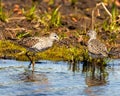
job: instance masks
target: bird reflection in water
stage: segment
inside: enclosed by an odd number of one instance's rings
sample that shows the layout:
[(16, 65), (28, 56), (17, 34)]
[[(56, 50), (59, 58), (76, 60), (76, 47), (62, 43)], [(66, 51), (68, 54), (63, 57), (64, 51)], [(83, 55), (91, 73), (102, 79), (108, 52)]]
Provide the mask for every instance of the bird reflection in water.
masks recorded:
[(23, 73), (19, 74), (19, 78), (23, 81), (27, 82), (31, 82), (44, 81), (44, 83), (48, 83), (48, 79), (45, 74), (35, 72), (34, 74), (31, 70), (28, 70)]
[[(99, 86), (104, 85), (108, 82), (107, 81), (108, 74), (106, 70), (106, 66), (102, 64), (101, 65), (99, 61), (99, 63), (93, 62), (95, 63), (91, 62), (85, 61), (87, 62), (83, 62), (83, 64), (81, 64), (82, 63), (76, 62), (72, 63), (74, 62), (70, 62), (69, 66), (69, 70), (73, 71), (74, 72), (78, 72), (82, 70), (82, 73), (85, 74), (85, 82), (87, 86)], [(80, 70), (80, 68), (80, 64), (83, 65), (82, 66)]]
[[(47, 77), (46, 74), (42, 73), (34, 72), (33, 73), (30, 69), (28, 73), (28, 71), (23, 73), (19, 74), (19, 79), (25, 83), (25, 85), (28, 84), (28, 81), (31, 87), (34, 85), (36, 85), (36, 87), (32, 92), (33, 96), (34, 94), (38, 94), (45, 91), (49, 91), (50, 89), (50, 85)], [(38, 86), (40, 87), (37, 87)]]
[(91, 86), (99, 86), (104, 85), (108, 82), (107, 81), (108, 74), (106, 70), (106, 66), (105, 66), (101, 64), (96, 63), (98, 64), (94, 64), (97, 62), (94, 63), (86, 62), (83, 64), (83, 68), (82, 72), (85, 73), (86, 77), (85, 79), (86, 85)]
[(67, 68), (73, 72), (79, 72), (80, 69), (79, 62), (71, 62), (73, 61), (69, 62), (69, 68)]

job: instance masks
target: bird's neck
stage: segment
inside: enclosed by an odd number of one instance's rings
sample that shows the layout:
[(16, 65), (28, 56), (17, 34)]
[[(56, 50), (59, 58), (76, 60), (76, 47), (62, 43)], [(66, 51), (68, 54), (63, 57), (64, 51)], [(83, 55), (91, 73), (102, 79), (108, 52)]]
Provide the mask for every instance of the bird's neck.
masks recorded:
[(89, 42), (94, 39), (96, 39), (96, 35), (92, 35), (91, 37), (90, 35), (90, 38), (88, 42)]
[(55, 40), (53, 38), (49, 37), (49, 41), (54, 42)]

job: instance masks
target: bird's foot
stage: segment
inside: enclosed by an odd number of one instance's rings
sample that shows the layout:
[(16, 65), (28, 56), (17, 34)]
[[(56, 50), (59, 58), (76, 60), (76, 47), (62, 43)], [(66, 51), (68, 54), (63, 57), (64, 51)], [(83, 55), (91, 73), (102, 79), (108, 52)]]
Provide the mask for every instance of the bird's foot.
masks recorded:
[(28, 66), (28, 69), (32, 68), (31, 67), (31, 62)]

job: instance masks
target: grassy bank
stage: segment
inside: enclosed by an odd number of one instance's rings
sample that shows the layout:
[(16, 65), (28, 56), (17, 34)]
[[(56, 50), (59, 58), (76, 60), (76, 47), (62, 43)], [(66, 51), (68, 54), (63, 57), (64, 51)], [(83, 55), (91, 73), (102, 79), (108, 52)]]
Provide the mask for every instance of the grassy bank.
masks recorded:
[[(3, 58), (11, 58), (19, 60), (28, 60), (28, 59), (25, 55), (26, 49), (22, 47), (7, 40), (7, 38), (20, 39), (26, 36), (38, 36), (47, 35), (52, 32), (56, 32), (60, 37), (63, 44), (61, 44), (57, 42), (53, 47), (46, 51), (37, 53), (36, 60), (42, 59), (51, 60), (56, 60), (75, 61), (73, 62), (87, 60), (91, 61), (91, 60), (88, 56), (86, 45), (88, 38), (86, 35), (86, 32), (91, 29), (92, 29), (96, 30), (98, 34), (98, 38), (104, 43), (106, 44), (109, 51), (113, 48), (113, 49), (117, 49), (116, 53), (120, 52), (119, 48), (120, 46), (120, 27), (119, 29), (120, 21), (120, 17), (118, 13), (120, 12), (120, 11), (117, 7), (116, 3), (111, 1), (111, 3), (110, 4), (106, 2), (107, 4), (103, 3), (109, 0), (103, 0), (103, 2), (97, 2), (97, 0), (93, 0), (94, 4), (93, 2), (92, 4), (90, 0), (85, 1), (73, 0), (41, 0), (41, 2), (35, 0), (35, 2), (31, 0), (26, 0), (27, 6), (24, 1), (20, 0), (20, 1), (9, 0), (5, 1), (6, 0), (0, 0), (0, 53), (0, 57)], [(32, 52), (29, 53), (32, 54)]]
[[(59, 60), (71, 61), (75, 60), (76, 61), (81, 61), (83, 60), (84, 48), (83, 46), (79, 46), (78, 48), (73, 46), (71, 46), (68, 48), (64, 45), (60, 46), (57, 44), (56, 43), (53, 47), (43, 52), (40, 52), (36, 54), (36, 60), (41, 59), (46, 60), (50, 60), (61, 61)], [(25, 52), (28, 51), (24, 48), (20, 46), (10, 42), (11, 41), (0, 41), (0, 57), (5, 58), (13, 58), (19, 60), (28, 60), (27, 56), (26, 58)], [(31, 54), (32, 54), (32, 52), (28, 53)]]

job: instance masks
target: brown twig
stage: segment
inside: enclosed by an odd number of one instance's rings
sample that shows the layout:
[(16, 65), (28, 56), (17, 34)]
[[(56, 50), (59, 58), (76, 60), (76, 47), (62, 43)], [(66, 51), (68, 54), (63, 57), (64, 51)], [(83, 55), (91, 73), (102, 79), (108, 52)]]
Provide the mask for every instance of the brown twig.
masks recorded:
[(8, 20), (23, 20), (27, 18), (25, 17), (11, 17), (13, 18), (8, 18)]
[(95, 12), (98, 8), (98, 7), (102, 5), (102, 6), (107, 13), (110, 17), (110, 22), (112, 22), (112, 15), (106, 7), (104, 3), (102, 2), (95, 5), (97, 6), (92, 10), (92, 19), (91, 23), (92, 22), (91, 26), (92, 28), (93, 31), (94, 29), (95, 18), (96, 20), (95, 16), (96, 18), (95, 13)]
[(23, 30), (24, 32), (25, 28), (5, 28), (5, 30), (10, 30), (14, 31)]
[(110, 16), (110, 20), (112, 23), (112, 15), (106, 7), (104, 3), (102, 2), (100, 3), (99, 3), (95, 6), (99, 6), (102, 5), (104, 9), (108, 14)]

